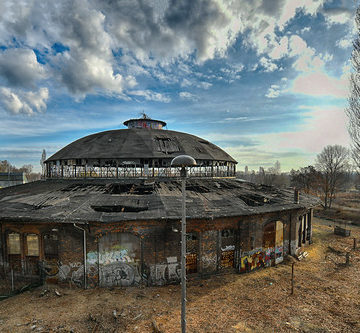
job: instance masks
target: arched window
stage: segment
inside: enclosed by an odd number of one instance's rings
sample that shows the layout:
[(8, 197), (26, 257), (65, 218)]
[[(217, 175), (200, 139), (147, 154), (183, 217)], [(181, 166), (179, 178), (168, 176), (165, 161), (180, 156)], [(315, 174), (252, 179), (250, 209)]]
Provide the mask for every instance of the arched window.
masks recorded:
[(8, 254), (11, 255), (20, 255), (21, 253), (20, 238), (20, 234), (18, 233), (9, 233), (8, 236)]
[(275, 240), (276, 228), (275, 230), (276, 223), (274, 222), (270, 222), (272, 223), (269, 223), (264, 226), (263, 235), (263, 247), (266, 248), (271, 248), (275, 247)]
[(45, 259), (57, 259), (58, 257), (58, 231), (57, 229), (53, 229), (53, 230), (43, 235), (44, 247), (44, 253)]
[(26, 255), (29, 256), (39, 256), (39, 236), (36, 234), (27, 234), (26, 237), (27, 252)]
[(279, 221), (275, 221), (265, 225), (263, 231), (263, 250), (266, 251), (265, 261), (268, 262), (272, 265), (276, 264), (283, 261), (283, 242), (284, 226), (283, 222)]

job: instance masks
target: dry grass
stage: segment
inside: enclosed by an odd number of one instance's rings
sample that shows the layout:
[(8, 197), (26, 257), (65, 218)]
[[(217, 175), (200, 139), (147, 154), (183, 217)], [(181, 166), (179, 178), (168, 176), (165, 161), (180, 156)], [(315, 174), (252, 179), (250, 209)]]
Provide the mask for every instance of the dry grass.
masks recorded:
[(346, 223), (349, 222), (360, 226), (360, 192), (344, 192), (342, 193), (338, 193), (336, 198), (333, 202), (331, 209), (324, 210), (321, 208), (315, 210), (315, 214), (320, 218), (328, 219)]
[[(233, 274), (218, 276), (205, 280), (189, 281), (188, 288), (187, 319), (189, 332), (360, 332), (360, 299), (359, 294), (360, 272), (360, 250), (352, 251), (352, 239), (333, 235), (333, 229), (320, 221), (314, 227), (314, 244), (307, 248), (309, 255), (306, 259), (295, 264), (295, 294), (290, 296), (290, 286), (291, 264), (290, 260), (278, 266), (243, 275)], [(180, 285), (161, 287), (98, 289), (86, 290), (57, 288), (62, 296), (56, 296), (53, 286), (47, 288), (51, 291), (41, 297), (43, 287), (0, 302), (0, 326), (2, 332), (149, 332), (180, 332)], [(351, 265), (347, 267), (343, 265), (346, 251), (351, 251)], [(360, 228), (355, 228), (352, 232), (352, 236), (360, 238)]]

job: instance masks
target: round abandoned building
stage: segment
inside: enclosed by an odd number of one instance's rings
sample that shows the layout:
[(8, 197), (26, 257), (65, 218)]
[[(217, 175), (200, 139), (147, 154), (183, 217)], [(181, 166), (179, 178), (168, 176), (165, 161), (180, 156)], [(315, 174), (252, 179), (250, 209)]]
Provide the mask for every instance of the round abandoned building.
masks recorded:
[(86, 287), (100, 286), (161, 285), (180, 281), (180, 224), (182, 215), (180, 169), (172, 166), (171, 161), (179, 155), (191, 155), (196, 161), (196, 166), (189, 168), (186, 183), (186, 217), (187, 221), (186, 272), (189, 277), (199, 277), (226, 272), (246, 272), (280, 263), (287, 254), (295, 254), (302, 246), (311, 243), (312, 209), (319, 203), (315, 197), (296, 193), (290, 189), (279, 189), (268, 186), (255, 184), (236, 179), (236, 161), (222, 149), (208, 141), (190, 134), (165, 129), (166, 122), (150, 119), (145, 114), (142, 118), (129, 120), (123, 123), (127, 128), (96, 133), (76, 140), (57, 152), (44, 162), (44, 179), (36, 182), (0, 189), (0, 268), (5, 273), (12, 271), (15, 276), (24, 280), (35, 277), (54, 283), (64, 282)]
[(236, 161), (231, 156), (215, 145), (201, 138), (189, 134), (161, 129), (166, 126), (166, 122), (150, 119), (145, 116), (140, 119), (133, 119), (123, 122), (127, 129), (107, 131), (87, 136), (68, 145), (52, 156), (45, 162), (47, 178), (83, 178), (87, 177), (106, 178), (151, 177), (174, 177), (179, 176), (179, 170), (170, 166), (172, 158), (182, 154), (191, 155), (197, 162), (197, 166), (190, 169), (191, 175), (199, 177), (235, 177)]

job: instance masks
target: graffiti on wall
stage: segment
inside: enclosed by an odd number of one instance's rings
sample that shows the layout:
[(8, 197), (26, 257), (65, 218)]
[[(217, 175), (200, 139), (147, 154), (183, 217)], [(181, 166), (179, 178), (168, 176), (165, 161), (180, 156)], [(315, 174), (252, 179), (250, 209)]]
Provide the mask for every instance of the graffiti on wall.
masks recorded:
[(283, 261), (283, 246), (276, 246), (275, 249), (275, 264), (277, 264)]
[(139, 275), (135, 267), (123, 262), (113, 262), (102, 267), (100, 273), (100, 280), (102, 285), (107, 287), (112, 286), (129, 286), (133, 285), (137, 276)]
[(97, 264), (98, 262), (98, 256), (97, 252), (93, 251), (87, 253), (87, 264)]
[(240, 272), (249, 272), (255, 269), (268, 266), (271, 258), (271, 251), (264, 251), (260, 248), (258, 248), (251, 251), (245, 252), (242, 254), (241, 259), (240, 268)]
[(283, 246), (276, 246), (271, 248), (258, 248), (251, 251), (245, 252), (242, 253), (240, 267), (240, 272), (249, 272), (255, 269), (263, 267), (268, 267), (273, 264), (277, 264), (283, 261)]
[(99, 254), (99, 260), (101, 264), (105, 265), (116, 262), (129, 263), (134, 262), (135, 260), (135, 255), (128, 249), (119, 245), (115, 245), (106, 251)]
[(180, 265), (177, 260), (177, 257), (168, 257), (167, 259), (167, 263), (152, 265), (150, 267), (150, 280), (151, 284), (158, 285), (162, 285), (170, 282), (174, 282), (179, 280), (181, 275), (181, 270)]
[(99, 251), (100, 252), (88, 255), (88, 262), (97, 262), (99, 266), (99, 281), (101, 286), (109, 287), (112, 286), (129, 286), (134, 284), (140, 282), (141, 278), (140, 271), (140, 243), (139, 238), (134, 235), (127, 233), (112, 233), (104, 236), (99, 239)]
[(202, 265), (203, 269), (215, 271), (216, 270), (217, 262), (217, 254), (215, 253), (203, 253), (203, 255), (201, 258)]

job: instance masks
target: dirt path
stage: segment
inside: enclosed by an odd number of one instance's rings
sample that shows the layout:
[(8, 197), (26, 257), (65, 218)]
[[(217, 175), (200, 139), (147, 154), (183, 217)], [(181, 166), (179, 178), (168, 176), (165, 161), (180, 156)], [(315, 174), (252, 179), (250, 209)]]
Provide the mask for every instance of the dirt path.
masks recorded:
[[(309, 255), (306, 259), (295, 264), (295, 295), (290, 295), (291, 260), (275, 267), (248, 274), (233, 274), (218, 276), (205, 280), (190, 281), (188, 285), (188, 301), (187, 308), (188, 332), (360, 332), (360, 249), (352, 251), (353, 239), (334, 236), (332, 227), (315, 221), (314, 230), (314, 244), (307, 248)], [(49, 286), (49, 292), (42, 296), (44, 287), (0, 302), (0, 332), (155, 332), (154, 327), (161, 332), (180, 332), (180, 285), (163, 287), (96, 289), (89, 290), (69, 289)], [(351, 251), (350, 266), (345, 266), (345, 253)], [(352, 237), (360, 238), (360, 228), (352, 229)], [(54, 294), (56, 288), (62, 296)]]

